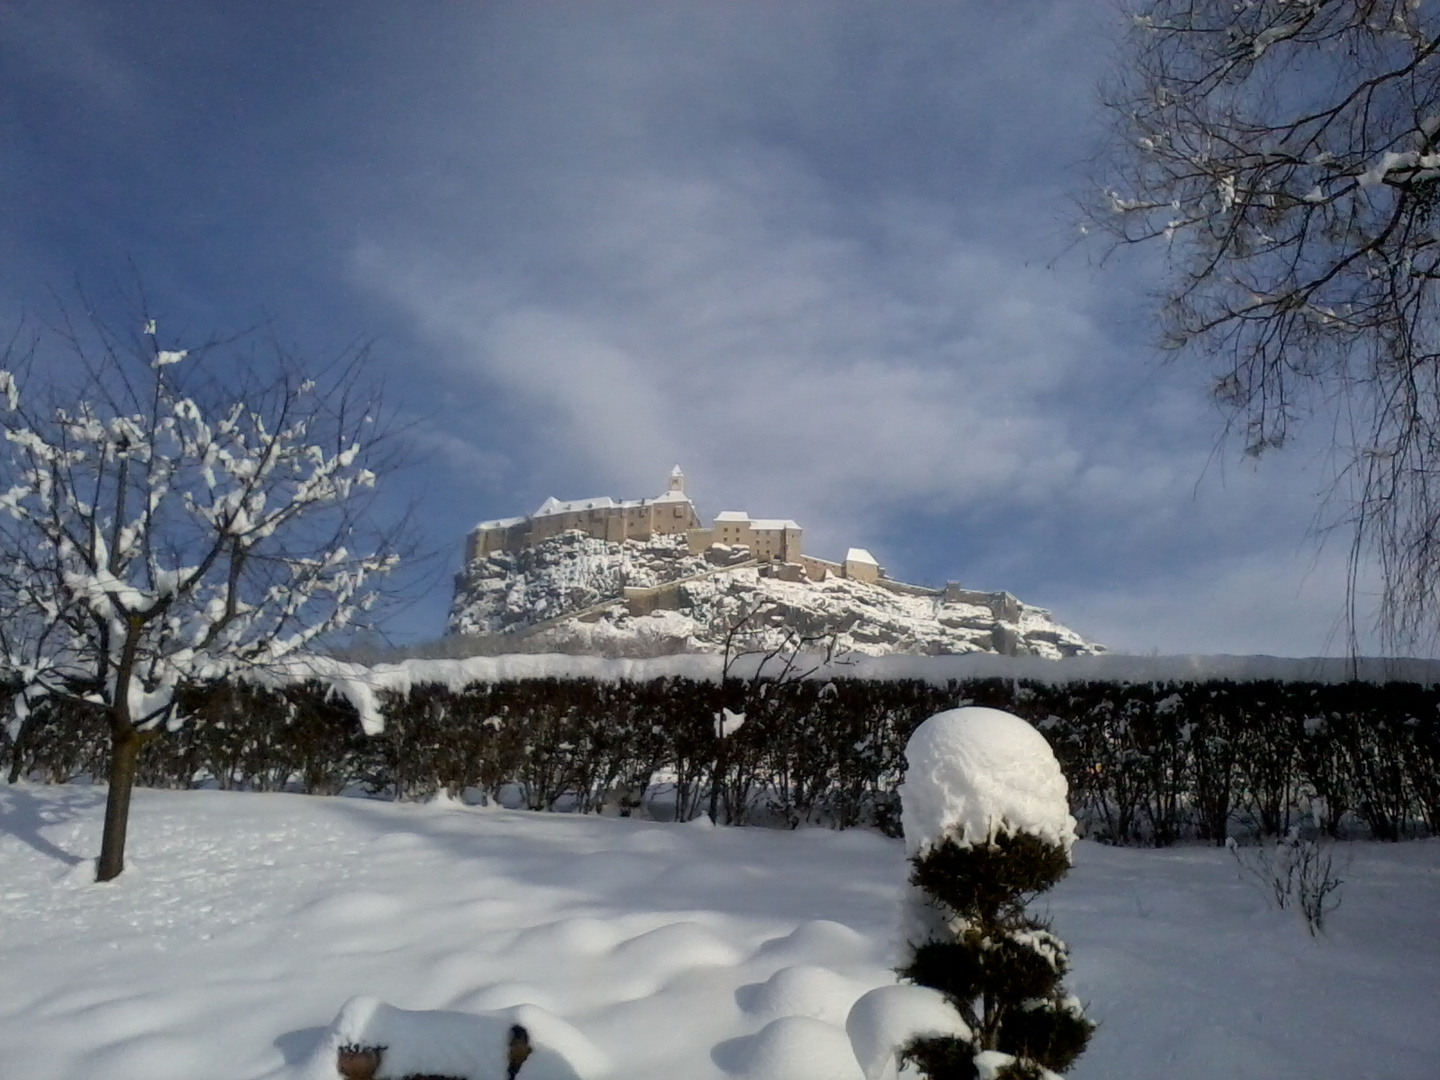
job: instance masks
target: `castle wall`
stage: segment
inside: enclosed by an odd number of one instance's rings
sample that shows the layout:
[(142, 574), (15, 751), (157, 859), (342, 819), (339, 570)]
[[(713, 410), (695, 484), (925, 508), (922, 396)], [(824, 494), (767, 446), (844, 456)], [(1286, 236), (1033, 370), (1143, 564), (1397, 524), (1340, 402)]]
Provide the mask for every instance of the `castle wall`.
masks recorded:
[(797, 560), (804, 568), (811, 581), (820, 582), (831, 576), (843, 576), (843, 566), (839, 563), (821, 559), (806, 555), (801, 555)]
[(776, 519), (752, 519), (742, 511), (721, 512), (710, 527), (701, 527), (692, 502), (683, 493), (683, 474), (677, 468), (671, 472), (667, 493), (654, 500), (615, 504), (608, 498), (592, 500), (586, 505), (547, 500), (538, 513), (527, 517), (491, 522), (470, 532), (466, 544), (466, 564), (502, 551), (511, 553), (574, 529), (608, 542), (645, 541), (657, 535), (685, 535), (690, 554), (703, 554), (713, 543), (745, 548), (756, 562), (801, 565), (812, 580), (820, 581), (832, 573), (872, 583), (883, 576), (876, 564), (847, 558), (843, 565), (802, 555), (802, 529), (792, 521)]
[(842, 565), (845, 578), (875, 585), (880, 579), (880, 568), (873, 562), (848, 560)]
[(485, 527), (478, 527), (469, 534), (466, 545), (466, 564), (501, 551), (512, 553), (570, 530), (579, 530), (595, 538), (618, 543), (629, 539), (645, 541), (656, 535), (682, 534), (699, 524), (693, 505), (675, 485), (676, 478), (672, 477), (672, 487), (665, 498), (615, 505), (609, 499), (591, 500), (603, 505), (577, 506), (567, 509), (547, 510), (553, 500), (541, 508), (543, 512), (524, 518), (492, 523)]
[(984, 592), (962, 589), (956, 582), (948, 582), (943, 593), (944, 603), (961, 603), (988, 607), (995, 619), (1006, 622), (1017, 622), (1020, 618), (1022, 606), (1017, 598), (1005, 591), (995, 592)]
[(687, 531), (687, 543), (691, 554), (701, 554), (712, 544), (719, 543), (734, 547), (745, 546), (757, 561), (798, 562), (801, 557), (802, 529), (790, 522), (756, 521), (733, 511), (719, 514), (710, 528), (693, 528)]
[(692, 504), (688, 501), (676, 501), (652, 502), (649, 506), (651, 515), (650, 528), (654, 534), (669, 535), (685, 533), (700, 524)]

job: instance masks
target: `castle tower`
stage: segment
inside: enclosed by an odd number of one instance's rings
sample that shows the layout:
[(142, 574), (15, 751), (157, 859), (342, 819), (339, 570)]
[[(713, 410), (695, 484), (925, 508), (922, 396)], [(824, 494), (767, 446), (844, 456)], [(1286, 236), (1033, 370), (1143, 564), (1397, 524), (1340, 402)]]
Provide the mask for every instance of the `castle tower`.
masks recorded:
[(684, 487), (684, 476), (680, 466), (678, 464), (674, 466), (669, 475), (668, 486), (667, 491), (672, 492), (683, 493)]

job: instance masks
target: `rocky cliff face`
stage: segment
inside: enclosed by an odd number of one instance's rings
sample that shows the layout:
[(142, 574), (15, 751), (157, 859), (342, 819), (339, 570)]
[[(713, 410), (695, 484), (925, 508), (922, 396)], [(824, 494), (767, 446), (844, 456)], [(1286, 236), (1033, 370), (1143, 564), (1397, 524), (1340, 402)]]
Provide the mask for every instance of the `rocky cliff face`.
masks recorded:
[(564, 651), (639, 656), (668, 653), (722, 651), (728, 635), (748, 648), (768, 648), (803, 637), (820, 646), (832, 640), (838, 650), (872, 655), (901, 654), (942, 655), (983, 651), (1054, 658), (1104, 652), (1054, 620), (1047, 611), (1022, 603), (1005, 593), (952, 593), (890, 583), (874, 585), (837, 577), (819, 583), (785, 580), (748, 560), (745, 550), (713, 549), (703, 557), (688, 554), (683, 536), (613, 544), (571, 531), (513, 555), (501, 553), (471, 564), (459, 577), (449, 623), (450, 634), (470, 637), (519, 636), (532, 648), (543, 641)]

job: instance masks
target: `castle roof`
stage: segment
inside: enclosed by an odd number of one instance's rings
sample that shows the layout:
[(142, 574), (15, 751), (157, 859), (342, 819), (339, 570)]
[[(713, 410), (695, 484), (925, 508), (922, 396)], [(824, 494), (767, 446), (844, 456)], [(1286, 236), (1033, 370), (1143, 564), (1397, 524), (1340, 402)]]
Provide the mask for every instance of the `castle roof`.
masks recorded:
[(851, 562), (872, 564), (878, 566), (878, 561), (865, 549), (852, 547), (848, 550), (844, 561), (848, 563)]
[(791, 519), (753, 519), (744, 511), (724, 511), (716, 515), (715, 522), (744, 523), (749, 524), (753, 530), (774, 531), (790, 529), (798, 530), (802, 527)]
[(547, 498), (531, 516), (538, 517), (589, 510), (642, 505), (638, 500), (627, 503), (618, 503), (610, 497), (603, 496), (587, 499), (562, 501), (552, 497)]
[(475, 526), (475, 530), (506, 529), (521, 524), (529, 519), (523, 517), (515, 517), (489, 520), (480, 522)]
[(645, 499), (618, 501), (608, 496), (574, 500), (560, 500), (549, 496), (531, 515), (482, 521), (475, 526), (475, 530), (494, 530), (511, 528), (532, 519), (560, 514), (609, 509), (634, 509), (657, 503), (671, 504), (692, 502), (682, 490), (669, 490), (654, 499)]

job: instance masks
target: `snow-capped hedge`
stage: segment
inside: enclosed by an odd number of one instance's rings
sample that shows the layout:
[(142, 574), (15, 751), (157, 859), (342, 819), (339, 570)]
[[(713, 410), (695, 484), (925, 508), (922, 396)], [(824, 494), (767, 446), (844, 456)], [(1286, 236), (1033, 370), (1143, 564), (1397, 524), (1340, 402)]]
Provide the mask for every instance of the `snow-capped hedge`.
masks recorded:
[[(978, 679), (1009, 679), (1054, 686), (1076, 683), (1189, 683), (1215, 681), (1337, 684), (1347, 682), (1440, 684), (1440, 661), (1395, 658), (1281, 658), (1265, 656), (1154, 656), (1101, 655), (1052, 660), (1032, 656), (1010, 657), (987, 652), (952, 656), (850, 656), (824, 666), (818, 658), (795, 665), (801, 670), (813, 670), (808, 678), (883, 681), (913, 680), (937, 686)], [(270, 678), (271, 685), (317, 681), (349, 700), (369, 733), (378, 733), (386, 719), (377, 704), (381, 692), (408, 694), (413, 686), (443, 686), (455, 693), (473, 685), (540, 679), (588, 679), (606, 682), (645, 682), (672, 677), (711, 683), (721, 680), (724, 660), (719, 654), (685, 654), (641, 659), (555, 654), (517, 654), (453, 659), (416, 659), (364, 665), (312, 655), (291, 661), (288, 676)], [(730, 671), (739, 678), (752, 678), (764, 659), (754, 656), (735, 660)]]
[[(1185, 661), (1111, 658), (1031, 666), (995, 658), (958, 664), (981, 672), (941, 678), (948, 661), (919, 662), (927, 678), (888, 677), (895, 661), (870, 662), (792, 684), (720, 680), (714, 657), (635, 662), (564, 659), (566, 678), (546, 675), (551, 658), (523, 657), (460, 661), (417, 661), (373, 671), (316, 667), (311, 681), (267, 688), (241, 684), (190, 691), (184, 704), (204, 721), (153, 741), (141, 761), (141, 783), (181, 787), (204, 781), (223, 786), (334, 792), (356, 784), (401, 799), (477, 788), (492, 795), (512, 783), (530, 808), (592, 808), (656, 795), (659, 782), (684, 817), (714, 806), (724, 820), (893, 826), (904, 742), (924, 718), (964, 702), (1016, 711), (1044, 731), (1066, 771), (1075, 815), (1091, 833), (1124, 842), (1166, 843), (1189, 836), (1215, 840), (1252, 825), (1274, 832), (1301, 821), (1332, 831), (1358, 824), (1384, 839), (1440, 830), (1440, 687), (1417, 666), (1410, 682), (1344, 682), (1341, 664), (1313, 663), (1305, 680), (1263, 677), (1272, 670), (1306, 671), (1303, 661), (1212, 663), (1189, 678), (1176, 677)], [(104, 739), (91, 718), (54, 707), (35, 716), (15, 744), (0, 745), (0, 760), (11, 772), (55, 781), (103, 773)], [(374, 735), (365, 736), (344, 687), (370, 710)], [(1151, 680), (1096, 679), (1108, 664), (1130, 676), (1150, 666)], [(744, 721), (719, 740), (715, 718), (724, 709)]]

